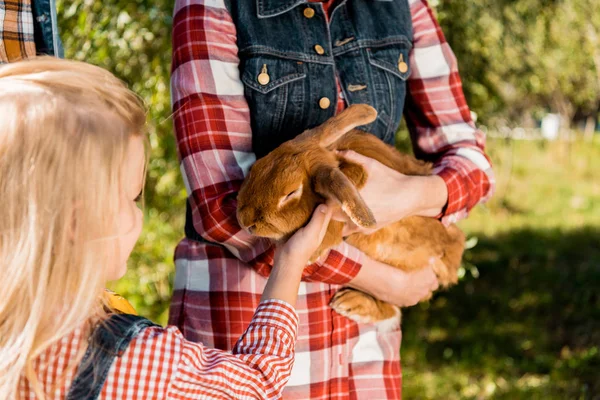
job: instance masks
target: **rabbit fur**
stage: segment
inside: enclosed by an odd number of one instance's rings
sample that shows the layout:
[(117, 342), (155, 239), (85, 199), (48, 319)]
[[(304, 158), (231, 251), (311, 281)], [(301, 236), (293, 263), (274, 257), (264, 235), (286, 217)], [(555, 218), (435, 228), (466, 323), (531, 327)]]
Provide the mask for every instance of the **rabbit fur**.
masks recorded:
[[(309, 130), (284, 143), (254, 164), (238, 192), (237, 218), (242, 228), (255, 235), (283, 241), (308, 222), (315, 208), (326, 201), (337, 203), (356, 225), (367, 228), (375, 225), (375, 219), (358, 192), (368, 179), (365, 170), (360, 166), (340, 158), (335, 151), (351, 150), (374, 159), (395, 170), (407, 175), (431, 175), (432, 165), (400, 152), (370, 134), (353, 128), (373, 122), (378, 112), (368, 105), (354, 104), (316, 128)], [(410, 216), (370, 234), (355, 233), (345, 238), (346, 242), (362, 251), (371, 258), (406, 271), (411, 271), (432, 265), (442, 288), (456, 283), (464, 246), (464, 235), (454, 224), (446, 228), (438, 219)], [(378, 323), (381, 329), (391, 329), (399, 324), (400, 308), (352, 288), (343, 288), (334, 295), (330, 304), (335, 311), (360, 323)], [(344, 223), (332, 220), (321, 245), (312, 258), (312, 262), (341, 242)]]

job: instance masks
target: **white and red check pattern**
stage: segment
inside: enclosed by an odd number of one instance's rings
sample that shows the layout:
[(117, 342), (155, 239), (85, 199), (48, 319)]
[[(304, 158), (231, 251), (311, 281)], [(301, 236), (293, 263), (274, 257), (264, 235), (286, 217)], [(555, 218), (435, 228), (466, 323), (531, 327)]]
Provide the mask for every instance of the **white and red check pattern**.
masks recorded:
[[(240, 229), (235, 216), (237, 191), (254, 160), (249, 111), (239, 73), (235, 26), (222, 0), (176, 0), (173, 33), (172, 96), (175, 130), (184, 179), (189, 196), (195, 230), (207, 241), (199, 243), (185, 238), (177, 248), (175, 292), (171, 308), (170, 323), (179, 325), (186, 338), (224, 349), (231, 349), (258, 302), (273, 261), (273, 247), (268, 240), (253, 237)], [(324, 262), (311, 265), (305, 272), (297, 306), (300, 320), (296, 362), (283, 398), (314, 399), (346, 398), (395, 399), (401, 398), (401, 372), (399, 359), (400, 329), (383, 334), (370, 326), (358, 325), (332, 311), (328, 305), (333, 294), (356, 275), (361, 267), (362, 253), (346, 243), (330, 251)], [(443, 217), (443, 222), (451, 222), (465, 216), (471, 208), (491, 195), (494, 181), (489, 160), (484, 153), (484, 134), (475, 128), (465, 101), (455, 59), (430, 9), (424, 0), (412, 0), (411, 10), (414, 33), (414, 47), (410, 55), (412, 74), (409, 79), (405, 113), (417, 155), (436, 162), (436, 171), (448, 184), (449, 198)]]
[[(208, 347), (204, 344), (187, 341), (176, 327), (161, 328), (157, 327), (146, 328), (133, 340), (122, 356), (115, 359), (100, 395), (100, 399), (128, 400), (173, 399), (273, 399), (280, 398), (282, 389), (288, 381), (294, 359), (294, 345), (297, 333), (298, 317), (292, 305), (279, 300), (269, 300), (261, 303), (244, 334), (236, 342), (231, 353)], [(78, 328), (74, 332), (52, 345), (35, 361), (35, 369), (48, 400), (65, 398), (73, 376), (73, 366), (81, 352), (80, 343), (84, 341), (82, 328)], [(24, 377), (19, 384), (20, 399), (37, 399)]]

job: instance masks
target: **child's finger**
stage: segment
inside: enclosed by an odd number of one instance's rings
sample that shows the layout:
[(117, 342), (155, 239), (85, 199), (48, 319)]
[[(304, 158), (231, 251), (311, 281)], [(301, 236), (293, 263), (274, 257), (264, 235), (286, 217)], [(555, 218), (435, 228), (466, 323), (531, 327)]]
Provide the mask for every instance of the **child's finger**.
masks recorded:
[(321, 227), (321, 230), (318, 237), (318, 243), (321, 243), (327, 231), (329, 226), (329, 222), (331, 221), (333, 213), (332, 214), (331, 208), (329, 208), (324, 222), (323, 223)]
[(316, 236), (322, 239), (327, 228), (329, 222), (331, 218), (332, 214), (331, 208), (324, 204), (320, 204), (316, 209), (309, 223), (304, 229), (307, 235), (314, 237)]

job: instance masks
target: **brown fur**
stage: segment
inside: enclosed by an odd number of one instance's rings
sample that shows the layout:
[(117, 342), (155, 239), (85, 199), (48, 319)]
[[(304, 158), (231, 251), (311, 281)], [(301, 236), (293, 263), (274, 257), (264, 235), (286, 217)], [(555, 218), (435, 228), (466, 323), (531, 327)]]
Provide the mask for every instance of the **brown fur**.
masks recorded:
[[(376, 116), (376, 111), (368, 105), (352, 105), (339, 115), (285, 143), (255, 163), (238, 194), (238, 220), (241, 226), (256, 235), (284, 240), (308, 222), (316, 206), (326, 200), (335, 200), (356, 224), (365, 227), (375, 226), (375, 219), (357, 191), (364, 185), (368, 176), (362, 167), (339, 158), (333, 150), (351, 150), (374, 159), (399, 172), (409, 175), (431, 175), (432, 165), (400, 152), (372, 135), (352, 128), (372, 122)], [(354, 233), (345, 240), (374, 259), (407, 271), (412, 271), (432, 264), (441, 286), (445, 287), (457, 282), (457, 274), (464, 248), (464, 234), (455, 226), (445, 227), (436, 219), (423, 217), (408, 217), (368, 235)], [(344, 315), (361, 322), (374, 322), (387, 320), (400, 314), (398, 308), (359, 291), (346, 288), (336, 294), (330, 303), (334, 309)], [(315, 254), (313, 260), (342, 241), (343, 223), (332, 220), (322, 244)]]

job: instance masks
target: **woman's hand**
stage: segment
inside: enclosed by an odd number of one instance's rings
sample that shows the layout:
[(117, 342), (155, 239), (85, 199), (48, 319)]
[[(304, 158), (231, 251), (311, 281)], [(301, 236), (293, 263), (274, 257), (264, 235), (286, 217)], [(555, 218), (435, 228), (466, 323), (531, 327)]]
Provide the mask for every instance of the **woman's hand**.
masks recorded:
[(405, 217), (414, 215), (434, 217), (440, 213), (445, 205), (448, 197), (446, 183), (437, 175), (425, 176), (411, 176), (402, 174), (373, 159), (364, 156), (353, 151), (338, 152), (340, 156), (349, 161), (360, 165), (364, 168), (368, 176), (367, 182), (359, 191), (361, 196), (374, 215), (377, 222), (375, 228), (365, 229), (355, 226), (342, 211), (335, 214), (334, 219), (347, 222), (344, 232), (344, 237), (355, 232), (371, 233), (387, 225), (398, 221)]
[(365, 256), (362, 267), (358, 274), (348, 285), (349, 286), (367, 293), (380, 300), (402, 307), (407, 307), (412, 306), (428, 297), (430, 293), (438, 289), (439, 285), (438, 280), (433, 270), (432, 266), (424, 266), (424, 268), (410, 272), (406, 272), (388, 265), (371, 259)]
[(324, 204), (317, 206), (309, 223), (304, 227), (300, 229), (282, 246), (277, 248), (275, 256), (274, 266), (262, 296), (261, 300), (272, 299), (279, 299), (287, 302), (293, 305), (296, 303), (299, 285), (303, 271), (307, 264), (309, 259), (319, 246), (324, 238), (332, 215), (331, 208)]

